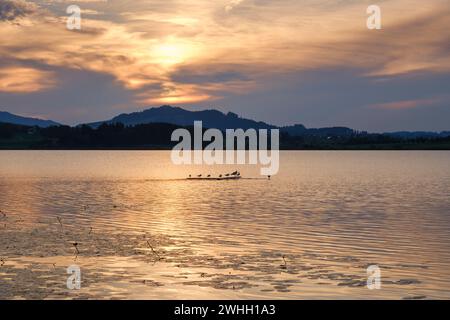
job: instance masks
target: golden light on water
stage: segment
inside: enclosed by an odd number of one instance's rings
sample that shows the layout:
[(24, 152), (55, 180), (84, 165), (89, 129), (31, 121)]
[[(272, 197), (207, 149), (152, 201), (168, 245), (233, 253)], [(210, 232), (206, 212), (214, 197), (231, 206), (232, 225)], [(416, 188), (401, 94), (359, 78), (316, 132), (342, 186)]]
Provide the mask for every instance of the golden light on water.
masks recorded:
[[(177, 166), (172, 163), (168, 151), (36, 151), (30, 152), (9, 151), (0, 153), (0, 202), (7, 217), (1, 217), (0, 258), (6, 257), (6, 290), (0, 290), (0, 298), (57, 298), (186, 299), (223, 298), (245, 299), (254, 297), (283, 299), (322, 298), (388, 299), (415, 298), (449, 298), (449, 260), (448, 217), (441, 208), (448, 208), (449, 154), (440, 152), (282, 152), (282, 170), (270, 181), (250, 178), (258, 177), (258, 170), (252, 167), (239, 168), (248, 179), (224, 182), (184, 180), (188, 174), (230, 172), (230, 167)], [(67, 293), (61, 278), (70, 264), (79, 265), (91, 278), (76, 292)], [(369, 263), (382, 265), (383, 290), (366, 290), (366, 268)], [(32, 262), (32, 276), (20, 277)], [(75, 254), (72, 241), (78, 242), (79, 255)]]

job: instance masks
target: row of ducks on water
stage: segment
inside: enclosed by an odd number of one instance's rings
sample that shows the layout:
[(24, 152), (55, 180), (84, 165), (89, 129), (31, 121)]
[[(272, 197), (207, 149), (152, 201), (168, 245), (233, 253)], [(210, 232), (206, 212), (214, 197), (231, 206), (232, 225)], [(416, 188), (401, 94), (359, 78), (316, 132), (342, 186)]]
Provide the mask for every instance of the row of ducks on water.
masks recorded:
[[(231, 177), (236, 178), (241, 177), (241, 175), (239, 171), (233, 171), (235, 172), (225, 174), (223, 175), (221, 174), (217, 177), (222, 178), (229, 178)], [(203, 176), (201, 173), (194, 178), (200, 178), (198, 179), (205, 178), (212, 178), (212, 176), (210, 174), (206, 176)], [(189, 179), (194, 179), (191, 174), (190, 176), (189, 174)]]

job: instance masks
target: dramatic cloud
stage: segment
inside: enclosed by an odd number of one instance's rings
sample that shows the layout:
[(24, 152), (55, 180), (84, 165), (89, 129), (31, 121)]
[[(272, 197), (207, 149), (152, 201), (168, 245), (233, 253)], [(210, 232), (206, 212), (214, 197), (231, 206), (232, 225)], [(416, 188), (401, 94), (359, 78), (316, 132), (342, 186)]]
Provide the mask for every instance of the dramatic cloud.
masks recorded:
[(24, 67), (12, 67), (0, 68), (0, 92), (21, 93), (30, 93), (49, 89), (55, 85), (53, 78), (53, 73), (36, 69)]
[(0, 0), (0, 21), (12, 21), (16, 19), (16, 18), (20, 18), (33, 13), (36, 11), (36, 6), (32, 3), (22, 0)]
[[(267, 79), (284, 79), (316, 70), (352, 70), (356, 81), (362, 78), (372, 81), (390, 81), (397, 77), (445, 74), (450, 72), (450, 10), (447, 0), (388, 0), (380, 2), (382, 13), (382, 30), (370, 30), (366, 29), (367, 7), (373, 1), (359, 0), (328, 1), (310, 0), (195, 0), (187, 2), (183, 0), (38, 0), (34, 1), (14, 0), (0, 0), (0, 57), (12, 65), (23, 68), (33, 65), (34, 75), (27, 79), (28, 87), (33, 80), (35, 90), (46, 90), (58, 81), (56, 73), (46, 74), (46, 82), (36, 75), (42, 69), (63, 68), (107, 75), (133, 97), (129, 105), (170, 103), (176, 104), (214, 103), (249, 94), (267, 91), (282, 85)], [(80, 6), (82, 14), (81, 30), (70, 31), (66, 29), (66, 7), (73, 4)], [(2, 92), (17, 92), (17, 85), (2, 86)], [(4, 79), (13, 70), (0, 65)], [(379, 101), (367, 101), (360, 106), (381, 104)], [(417, 98), (401, 97), (394, 101), (418, 100)], [(294, 97), (292, 104), (302, 97)], [(11, 74), (8, 79), (17, 79)]]

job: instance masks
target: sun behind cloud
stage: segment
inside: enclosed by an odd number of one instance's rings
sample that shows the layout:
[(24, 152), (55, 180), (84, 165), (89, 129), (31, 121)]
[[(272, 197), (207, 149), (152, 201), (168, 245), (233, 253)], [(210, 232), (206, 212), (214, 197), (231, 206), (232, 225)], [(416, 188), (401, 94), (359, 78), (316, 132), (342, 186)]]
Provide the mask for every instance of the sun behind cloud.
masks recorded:
[(188, 45), (174, 42), (168, 42), (166, 43), (158, 44), (154, 46), (151, 50), (151, 55), (154, 62), (164, 67), (185, 62), (192, 54), (193, 49), (190, 47)]
[[(391, 79), (415, 74), (439, 76), (450, 72), (450, 57), (448, 43), (450, 35), (450, 8), (447, 0), (390, 0), (381, 2), (383, 30), (368, 30), (366, 26), (368, 0), (361, 1), (291, 0), (263, 1), (241, 0), (194, 0), (187, 2), (179, 0), (117, 0), (113, 1), (81, 0), (77, 1), (61, 0), (0, 0), (0, 56), (0, 73), (3, 80), (0, 89), (4, 94), (33, 93), (50, 89), (72, 70), (109, 76), (113, 86), (117, 85), (126, 92), (130, 108), (148, 104), (170, 103), (177, 104), (206, 104), (229, 98), (223, 105), (232, 104), (239, 105), (244, 97), (259, 96), (245, 104), (270, 104), (261, 94), (279, 89), (280, 100), (286, 99), (292, 110), (302, 103), (307, 107), (313, 104), (306, 101), (304, 94), (288, 100), (285, 90), (291, 78), (298, 78), (300, 74), (338, 70), (347, 70), (354, 73), (354, 81), (358, 83), (360, 79)], [(66, 8), (71, 3), (79, 4), (82, 14), (81, 30), (71, 31), (66, 28), (67, 17)], [(417, 99), (406, 96), (395, 98), (404, 101)], [(362, 102), (366, 105), (381, 103), (376, 100)], [(322, 97), (323, 93), (317, 89), (317, 97)]]

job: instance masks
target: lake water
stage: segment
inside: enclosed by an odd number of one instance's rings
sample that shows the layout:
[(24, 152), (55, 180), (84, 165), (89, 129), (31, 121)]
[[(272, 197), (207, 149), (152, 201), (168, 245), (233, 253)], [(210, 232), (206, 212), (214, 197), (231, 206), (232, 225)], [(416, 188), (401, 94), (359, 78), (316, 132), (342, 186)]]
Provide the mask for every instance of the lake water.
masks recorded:
[[(264, 298), (296, 299), (311, 298), (429, 299), (450, 297), (450, 152), (418, 151), (397, 152), (327, 151), (281, 152), (280, 172), (270, 180), (260, 177), (258, 166), (177, 166), (172, 164), (169, 151), (0, 151), (0, 211), (0, 256), (3, 260), (0, 270), (0, 298), (113, 298), (178, 299), (207, 298), (211, 299)], [(184, 181), (189, 174), (218, 174), (239, 169), (245, 179), (237, 181)], [(72, 264), (81, 267), (82, 285), (80, 290), (68, 290), (66, 267)], [(381, 289), (369, 290), (366, 286), (369, 265), (379, 266), (381, 273)]]

